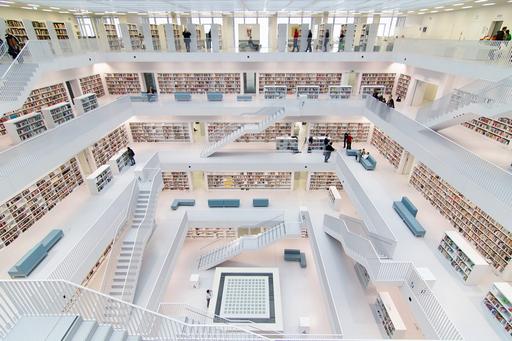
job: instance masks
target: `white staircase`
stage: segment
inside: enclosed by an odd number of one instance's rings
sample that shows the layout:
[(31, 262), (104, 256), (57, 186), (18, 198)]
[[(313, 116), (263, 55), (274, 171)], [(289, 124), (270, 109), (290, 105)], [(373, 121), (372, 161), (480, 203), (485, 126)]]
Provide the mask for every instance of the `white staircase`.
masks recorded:
[(281, 119), (285, 116), (285, 108), (278, 108), (270, 107), (259, 111), (258, 113), (263, 112), (266, 116), (263, 120), (256, 124), (244, 124), (237, 129), (227, 134), (220, 140), (210, 144), (201, 152), (201, 157), (205, 158), (210, 156), (226, 145), (233, 142), (240, 137), (245, 134), (253, 133), (257, 133), (262, 131)]
[(286, 235), (286, 223), (283, 221), (263, 232), (252, 236), (244, 236), (200, 256), (198, 266), (198, 270), (206, 270), (216, 266), (242, 253), (243, 251), (261, 249), (279, 240), (283, 239)]

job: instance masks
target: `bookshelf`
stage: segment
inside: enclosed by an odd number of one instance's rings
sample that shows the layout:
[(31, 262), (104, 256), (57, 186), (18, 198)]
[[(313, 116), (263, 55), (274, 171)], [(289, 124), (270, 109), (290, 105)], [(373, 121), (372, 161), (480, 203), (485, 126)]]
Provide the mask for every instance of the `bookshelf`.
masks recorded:
[(21, 46), (23, 46), (28, 39), (28, 36), (23, 24), (22, 21), (21, 21), (10, 19), (6, 20), (7, 27), (6, 32), (16, 37), (18, 40)]
[(134, 50), (138, 50), (142, 49), (143, 44), (142, 37), (136, 24), (127, 24), (128, 30), (129, 35), (132, 49)]
[(189, 172), (175, 171), (173, 172), (168, 171), (162, 172), (163, 184), (163, 190), (169, 190), (188, 191), (192, 189), (191, 178)]
[(226, 94), (239, 94), (241, 91), (241, 78), (240, 73), (158, 73), (157, 77), (159, 89), (161, 93), (167, 93), (184, 92), (195, 93), (220, 92)]
[(361, 122), (335, 122), (331, 123), (310, 123), (309, 129), (308, 136), (319, 137), (325, 137), (327, 133), (332, 142), (342, 142), (343, 140), (344, 133), (348, 131), (353, 137), (353, 142), (367, 142), (369, 137), (371, 127), (371, 123)]
[(184, 43), (182, 39), (183, 26), (181, 25), (176, 24), (172, 24), (173, 32), (173, 34), (175, 42), (176, 51), (180, 52), (183, 48), (184, 50)]
[(49, 40), (51, 39), (47, 28), (45, 23), (44, 22), (32, 21), (32, 25), (36, 34), (37, 39), (40, 40)]
[(97, 167), (107, 164), (112, 156), (113, 156), (120, 150), (127, 147), (128, 143), (128, 134), (124, 126), (120, 126), (105, 137), (101, 139), (89, 147)]
[(87, 93), (81, 96), (75, 97), (74, 102), (75, 100), (75, 107), (77, 111), (78, 114), (82, 114), (90, 111), (95, 109), (99, 107), (99, 104), (95, 93)]
[(350, 86), (329, 86), (328, 94), (330, 99), (348, 99), (351, 97), (352, 91), (352, 87)]
[(121, 173), (131, 165), (129, 154), (127, 149), (122, 149), (109, 159), (109, 164), (111, 168), (112, 174), (117, 175)]
[(336, 173), (334, 172), (309, 172), (307, 182), (307, 187), (306, 185), (307, 190), (328, 190), (332, 185), (340, 191), (343, 190), (343, 186), (340, 181)]
[(498, 142), (509, 146), (512, 139), (512, 120), (505, 118), (500, 118), (497, 120), (485, 117), (481, 117), (464, 123), (462, 125), (473, 130), (485, 136)]
[(113, 174), (110, 165), (104, 165), (101, 166), (95, 171), (86, 178), (86, 183), (89, 190), (91, 194), (97, 194), (104, 190), (108, 184), (113, 180)]
[(374, 127), (371, 139), (371, 144), (375, 146), (380, 153), (396, 168), (398, 168), (404, 151), (404, 148), (376, 127)]
[(187, 233), (187, 238), (212, 238), (219, 239), (221, 238), (234, 239), (238, 237), (237, 230), (232, 228), (194, 228), (190, 227)]
[(308, 137), (308, 147), (307, 152), (309, 153), (313, 151), (322, 151), (322, 153), (325, 149), (325, 143), (324, 145), (325, 136), (311, 136), (312, 140), (311, 144)]
[(386, 333), (389, 337), (394, 339), (403, 338), (407, 330), (405, 324), (402, 319), (396, 306), (389, 292), (380, 291), (376, 300), (376, 312)]
[[(278, 136), (286, 136), (293, 133), (293, 124), (290, 122), (278, 122), (266, 128), (263, 132), (257, 133), (252, 133), (244, 134), (234, 142), (274, 142)], [(249, 123), (218, 122), (208, 122), (207, 125), (208, 142), (216, 142), (222, 139), (226, 135), (236, 130), (244, 124), (256, 124), (255, 122)]]
[(100, 74), (95, 74), (90, 76), (84, 77), (79, 79), (80, 86), (83, 94), (95, 93), (97, 98), (99, 98), (105, 95), (105, 91), (102, 80)]
[(285, 86), (265, 86), (263, 87), (264, 99), (285, 99), (287, 94), (287, 87)]
[(368, 98), (366, 97), (371, 97), (375, 91), (380, 94), (384, 94), (385, 90), (385, 86), (381, 85), (368, 85), (364, 86), (361, 86), (360, 90), (360, 94), (363, 99)]
[(445, 181), (423, 164), (419, 163), (414, 168), (409, 182), (444, 216), (451, 222), (452, 226), (474, 245), (479, 252), (487, 259), (489, 264), (498, 271), (504, 273), (512, 257), (512, 233), (507, 230), (474, 204), (457, 191)]
[(508, 335), (512, 337), (512, 288), (510, 284), (505, 282), (494, 282), (484, 298), (483, 302), (485, 306)]
[(319, 86), (321, 95), (329, 92), (329, 86), (335, 86), (341, 84), (342, 73), (259, 73), (259, 93), (264, 93), (265, 86), (286, 86), (289, 95), (297, 92), (297, 86)]
[(329, 186), (328, 190), (329, 196), (329, 198), (332, 204), (334, 209), (339, 211), (340, 209), (341, 211), (341, 196), (339, 193), (338, 189), (334, 186)]
[(106, 73), (105, 78), (108, 92), (112, 95), (137, 94), (141, 93), (141, 88), (140, 81), (138, 73)]
[(73, 191), (77, 187), (83, 183), (83, 179), (76, 159), (72, 158), (27, 187), (0, 205), (0, 248), (6, 247), (22, 233), (29, 229), (34, 223), (40, 219)]
[(320, 86), (316, 85), (299, 85), (296, 87), (297, 91), (297, 97), (301, 97), (305, 96), (308, 99), (318, 99), (320, 92)]
[(205, 174), (209, 191), (217, 189), (228, 190), (255, 189), (291, 190), (293, 183), (293, 172), (214, 172)]
[(395, 84), (396, 73), (363, 73), (361, 77), (361, 86), (378, 85), (386, 87), (384, 93), (387, 95), (391, 95)]
[(5, 113), (3, 117), (0, 120), (0, 135), (5, 135), (6, 131), (2, 122), (4, 122), (11, 118), (14, 118), (39, 111), (44, 107), (51, 106), (63, 102), (69, 102), (68, 96), (63, 84), (59, 83), (54, 85), (49, 86), (32, 90), (26, 101), (21, 108), (11, 112)]
[(59, 40), (65, 39), (69, 39), (69, 36), (66, 27), (65, 23), (61, 22), (53, 22), (53, 27)]
[(284, 150), (289, 151), (298, 152), (298, 138), (293, 138), (289, 136), (280, 136), (276, 138), (276, 150)]
[(66, 122), (74, 118), (74, 114), (71, 106), (69, 102), (64, 102), (42, 109), (42, 113), (45, 121), (48, 128), (52, 128), (56, 126)]
[(180, 123), (160, 122), (130, 122), (129, 125), (132, 136), (134, 142), (192, 142), (191, 127), (191, 122)]
[(398, 78), (395, 92), (396, 97), (400, 97), (403, 101), (406, 98), (409, 86), (411, 80), (411, 76), (403, 74), (400, 74)]
[(153, 48), (158, 51), (161, 50), (161, 45), (159, 32), (158, 27), (158, 25), (154, 24), (150, 24), (150, 30), (152, 38)]
[[(320, 24), (318, 25), (317, 38), (316, 43), (315, 50), (319, 51), (323, 51), (324, 38), (326, 30), (329, 29), (330, 29), (330, 25), (324, 24)], [(332, 30), (330, 30), (330, 36), (334, 35), (333, 34)], [(331, 39), (330, 37), (329, 40)]]
[(121, 49), (121, 45), (119, 36), (118, 36), (116, 28), (114, 24), (110, 24), (104, 23), (104, 27), (108, 44), (110, 49), (113, 50), (119, 50)]
[(27, 140), (44, 132), (47, 130), (43, 115), (39, 112), (35, 112), (30, 114), (10, 120), (5, 123), (5, 128), (10, 138), (14, 143), (18, 143)]
[(467, 285), (473, 285), (478, 283), (486, 273), (489, 266), (484, 257), (481, 256), (478, 252), (462, 235), (455, 231), (446, 231), (444, 236), (439, 244), (438, 249), (445, 257)]

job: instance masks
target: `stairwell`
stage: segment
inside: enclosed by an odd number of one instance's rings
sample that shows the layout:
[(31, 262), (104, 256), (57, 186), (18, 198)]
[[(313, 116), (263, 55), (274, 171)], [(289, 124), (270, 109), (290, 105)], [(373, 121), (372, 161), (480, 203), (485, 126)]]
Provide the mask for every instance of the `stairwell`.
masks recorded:
[(205, 158), (210, 156), (226, 145), (233, 142), (244, 134), (257, 133), (262, 131), (281, 119), (285, 116), (285, 108), (279, 108), (269, 107), (261, 110), (257, 113), (263, 112), (266, 116), (265, 118), (256, 124), (244, 124), (240, 127), (224, 136), (221, 140), (215, 142), (208, 145), (201, 153), (201, 157)]
[(198, 270), (207, 270), (220, 264), (240, 254), (244, 251), (255, 250), (264, 248), (275, 242), (284, 238), (287, 234), (286, 223), (283, 221), (265, 231), (253, 236), (243, 236), (223, 246), (216, 248), (213, 250), (200, 256), (198, 264)]

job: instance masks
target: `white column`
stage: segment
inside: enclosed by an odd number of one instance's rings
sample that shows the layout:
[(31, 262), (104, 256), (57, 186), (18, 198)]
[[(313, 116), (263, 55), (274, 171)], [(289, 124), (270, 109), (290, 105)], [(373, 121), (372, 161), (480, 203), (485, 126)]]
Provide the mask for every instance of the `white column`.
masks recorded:
[(106, 30), (104, 24), (102, 20), (102, 18), (95, 18), (94, 23), (95, 23), (97, 36), (99, 38), (99, 42), (98, 42), (101, 47), (101, 44), (106, 51), (110, 51), (111, 49), (109, 43), (109, 39), (107, 36)]
[(401, 156), (397, 171), (400, 174), (410, 174), (411, 171), (415, 162), (415, 160), (414, 156), (405, 150), (404, 150)]
[(191, 33), (190, 52), (197, 52), (197, 38), (196, 25), (190, 22), (187, 25), (187, 30)]
[(165, 40), (168, 52), (176, 52), (176, 48), (174, 36), (173, 25), (171, 24), (163, 24), (163, 26), (165, 34)]
[(119, 23), (122, 36), (122, 40), (124, 47), (125, 50), (127, 51), (131, 51), (132, 49), (131, 39), (130, 37), (128, 25), (127, 23)]
[(354, 51), (354, 41), (355, 37), (356, 25), (354, 24), (348, 24), (346, 25), (345, 44), (344, 51), (346, 51), (350, 52)]
[(305, 52), (307, 46), (307, 42), (309, 31), (309, 24), (301, 24), (301, 34), (299, 46), (300, 52)]
[(31, 20), (26, 19), (22, 19), (22, 22), (26, 32), (29, 39), (30, 40), (37, 40), (37, 36)]
[(144, 38), (143, 39), (146, 51), (154, 51), (153, 40), (151, 32), (151, 28), (149, 23), (144, 23), (140, 26)]
[(373, 23), (368, 25), (369, 26), (368, 35), (367, 41), (366, 52), (373, 52), (376, 41), (378, 28), (379, 24), (377, 23)]
[(221, 26), (218, 24), (212, 24), (211, 27), (211, 51), (214, 52), (219, 52), (220, 50), (219, 33), (220, 35)]
[(286, 52), (287, 48), (287, 24), (278, 24), (278, 52)]
[(58, 38), (55, 28), (53, 24), (53, 21), (46, 21), (46, 25), (49, 35), (51, 39), (53, 49), (57, 55), (61, 54), (62, 52), (59, 39)]

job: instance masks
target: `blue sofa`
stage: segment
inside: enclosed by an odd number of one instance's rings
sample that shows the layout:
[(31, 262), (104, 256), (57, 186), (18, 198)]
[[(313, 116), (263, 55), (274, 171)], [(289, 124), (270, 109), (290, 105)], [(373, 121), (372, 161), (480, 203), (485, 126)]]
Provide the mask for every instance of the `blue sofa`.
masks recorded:
[(195, 200), (193, 199), (174, 199), (171, 205), (171, 209), (173, 210), (177, 210), (179, 206), (195, 206)]
[(11, 278), (24, 278), (29, 276), (30, 274), (40, 263), (47, 255), (49, 250), (64, 236), (63, 231), (58, 229), (54, 229), (40, 242), (37, 244), (28, 252), (12, 267), (7, 271)]
[(351, 156), (357, 156), (359, 152), (358, 150), (354, 149), (346, 149), (346, 155)]
[(393, 208), (398, 214), (413, 234), (417, 237), (423, 237), (426, 232), (422, 225), (417, 221), (416, 216), (418, 210), (407, 197), (402, 197), (401, 201), (393, 201)]
[(237, 95), (237, 101), (252, 101), (253, 99), (252, 95)]
[(268, 207), (269, 205), (269, 199), (263, 198), (256, 198), (254, 199), (253, 200), (253, 207)]
[(209, 199), (208, 202), (208, 206), (211, 208), (234, 207), (240, 207), (240, 200), (238, 199)]
[(207, 95), (207, 100), (210, 101), (222, 101), (223, 99), (223, 94), (220, 92), (208, 92)]
[(374, 170), (376, 166), (376, 160), (370, 155), (366, 158), (360, 158), (359, 162), (360, 162), (363, 167), (367, 170)]
[(300, 263), (301, 268), (305, 268), (307, 267), (306, 258), (304, 253), (297, 249), (285, 249), (284, 252), (284, 260), (287, 261), (295, 261)]
[(176, 92), (174, 95), (176, 101), (191, 101), (192, 97), (190, 93), (186, 92)]

